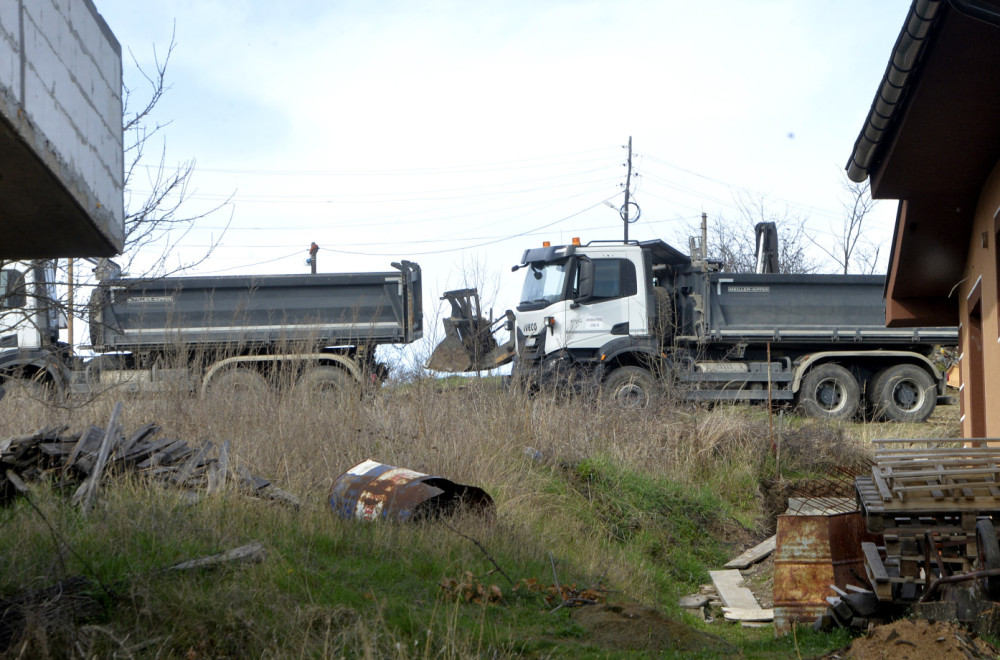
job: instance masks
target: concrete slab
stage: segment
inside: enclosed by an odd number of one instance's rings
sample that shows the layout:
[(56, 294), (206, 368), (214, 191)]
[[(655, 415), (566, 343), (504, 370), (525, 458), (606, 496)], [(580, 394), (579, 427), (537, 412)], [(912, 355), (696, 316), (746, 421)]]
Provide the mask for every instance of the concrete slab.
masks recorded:
[(121, 251), (124, 234), (121, 69), (121, 47), (90, 0), (51, 0), (44, 2), (0, 0), (0, 233), (0, 259), (20, 259), (65, 256), (110, 256)]

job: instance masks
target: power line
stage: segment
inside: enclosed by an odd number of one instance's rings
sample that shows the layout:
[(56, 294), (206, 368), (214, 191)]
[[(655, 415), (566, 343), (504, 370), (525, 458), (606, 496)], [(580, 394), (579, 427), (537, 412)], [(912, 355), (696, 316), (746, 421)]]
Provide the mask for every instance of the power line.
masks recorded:
[[(409, 253), (410, 255), (415, 256), (446, 253), (478, 248), (525, 236), (537, 231), (550, 227), (582, 214), (599, 206), (610, 200), (611, 198), (600, 201), (588, 207), (552, 222), (525, 231), (477, 244), (458, 248), (439, 250)], [(336, 252), (342, 254), (361, 256), (391, 256), (396, 253), (375, 253), (354, 251), (340, 250), (328, 248), (323, 248), (329, 252)]]
[[(508, 169), (520, 169), (531, 163), (537, 163), (536, 167), (547, 165), (574, 164), (588, 161), (590, 159), (562, 160), (606, 151), (611, 152), (615, 147), (608, 146), (575, 152), (533, 158), (512, 160), (489, 163), (451, 165), (442, 167), (382, 169), (335, 170), (250, 169), (246, 168), (223, 168), (195, 167), (196, 172), (236, 174), (272, 175), (283, 176), (382, 176), (402, 174), (411, 175), (483, 171), (492, 171)], [(162, 167), (158, 165), (140, 165), (146, 169), (159, 171)], [(555, 163), (546, 163), (550, 160), (555, 160)]]

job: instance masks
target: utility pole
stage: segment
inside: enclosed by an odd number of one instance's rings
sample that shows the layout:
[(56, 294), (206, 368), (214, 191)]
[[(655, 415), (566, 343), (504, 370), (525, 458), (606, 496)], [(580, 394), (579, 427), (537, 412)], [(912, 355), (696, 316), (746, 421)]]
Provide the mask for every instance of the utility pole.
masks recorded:
[(311, 270), (311, 274), (317, 274), (317, 254), (320, 247), (314, 242), (312, 242), (309, 251), (310, 257), (306, 262), (310, 264)]
[(69, 351), (69, 355), (73, 356), (74, 335), (74, 258), (70, 257), (67, 264), (68, 287), (67, 298), (67, 332)]
[(701, 231), (702, 235), (701, 240), (701, 259), (704, 264), (707, 260), (707, 214), (702, 211), (701, 220)]
[(628, 236), (629, 218), (630, 188), (630, 183), (632, 171), (632, 137), (629, 136), (628, 144), (627, 173), (627, 177), (625, 187), (624, 205), (622, 211), (622, 217), (624, 225), (624, 243), (627, 244), (629, 240)]

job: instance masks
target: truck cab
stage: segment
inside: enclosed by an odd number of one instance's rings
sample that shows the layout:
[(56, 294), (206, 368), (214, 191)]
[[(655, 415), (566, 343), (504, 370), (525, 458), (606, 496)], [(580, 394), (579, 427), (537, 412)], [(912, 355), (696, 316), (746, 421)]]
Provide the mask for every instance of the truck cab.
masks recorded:
[(3, 262), (0, 268), (0, 379), (32, 379), (43, 380), (52, 368), (52, 362), (48, 357), (53, 349), (59, 346), (58, 331), (65, 326), (65, 318), (59, 306), (55, 283), (55, 264), (50, 261), (32, 261), (28, 262)]

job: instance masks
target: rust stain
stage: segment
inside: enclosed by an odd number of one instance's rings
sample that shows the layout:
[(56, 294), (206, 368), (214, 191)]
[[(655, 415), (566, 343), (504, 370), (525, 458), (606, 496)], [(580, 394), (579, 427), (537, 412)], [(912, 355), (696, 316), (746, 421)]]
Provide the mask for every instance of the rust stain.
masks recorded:
[(793, 622), (812, 622), (827, 609), (826, 596), (834, 595), (829, 586), (834, 585), (842, 589), (852, 585), (870, 589), (865, 574), (861, 542), (874, 539), (866, 530), (860, 512), (841, 513), (841, 514), (808, 516), (784, 515), (778, 517), (775, 559), (774, 587), (775, 625), (778, 633), (788, 632)]
[(382, 464), (369, 459), (360, 463), (340, 475), (334, 482), (329, 499), (332, 509), (341, 517), (370, 521), (384, 519), (401, 521), (412, 520), (446, 514), (460, 507), (467, 507), (488, 515), (493, 511), (493, 500), (483, 489), (456, 483), (441, 477), (427, 475), (407, 469)]

